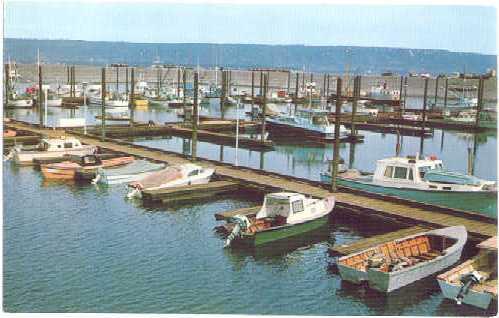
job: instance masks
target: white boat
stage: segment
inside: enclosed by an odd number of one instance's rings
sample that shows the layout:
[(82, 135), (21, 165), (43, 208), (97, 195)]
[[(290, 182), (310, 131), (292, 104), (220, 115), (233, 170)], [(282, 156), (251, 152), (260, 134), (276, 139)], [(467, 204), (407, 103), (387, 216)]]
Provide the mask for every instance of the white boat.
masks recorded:
[(493, 299), (497, 299), (497, 291), (498, 287), (497, 282), (497, 235), (477, 245), (480, 250), (478, 255), (467, 261), (438, 276), (437, 280), (444, 297), (454, 300), (459, 304), (463, 303), (483, 309), (488, 309)]
[[(107, 107), (128, 107), (129, 103), (127, 99), (123, 98), (117, 99), (112, 99), (106, 98), (105, 105)], [(88, 96), (89, 104), (100, 106), (102, 104), (102, 100), (100, 96)]]
[(368, 97), (379, 100), (398, 100), (400, 96), (400, 92), (397, 90), (391, 90), (387, 88), (387, 83), (385, 82), (376, 86), (372, 86), (370, 92), (368, 93)]
[(78, 139), (70, 137), (71, 138), (60, 138), (42, 139), (38, 146), (31, 148), (24, 148), (21, 146), (14, 147), (8, 156), (13, 158), (15, 163), (20, 164), (33, 164), (33, 159), (48, 158), (57, 158), (68, 154), (84, 156), (85, 155), (89, 155), (95, 153), (97, 149), (95, 146), (87, 145), (83, 145)]
[(331, 196), (324, 199), (320, 199), (306, 198), (303, 194), (288, 192), (266, 194), (262, 207), (255, 216), (249, 216), (237, 215), (228, 220), (226, 232), (230, 232), (225, 243), (225, 247), (237, 244), (253, 247), (266, 244), (275, 241), (306, 233), (314, 230), (326, 224), (328, 220), (328, 216), (335, 206), (335, 197)]
[(468, 123), (475, 123), (477, 114), (476, 110), (470, 110), (466, 111), (460, 111), (456, 117), (449, 117), (450, 120), (459, 122)]
[(141, 197), (143, 190), (156, 190), (166, 188), (175, 187), (198, 184), (205, 184), (209, 182), (215, 170), (211, 168), (204, 168), (195, 164), (188, 163), (180, 165), (170, 166), (162, 170), (153, 173), (135, 182), (130, 183), (128, 186), (129, 190), (127, 196), (128, 198)]
[(33, 99), (9, 99), (7, 102), (7, 107), (20, 108), (31, 108), (33, 105)]
[(386, 243), (339, 258), (337, 264), (341, 278), (356, 284), (366, 282), (370, 288), (383, 292), (390, 292), (436, 273), (454, 264), (460, 259), (463, 248), (467, 240), (467, 232), (465, 226), (454, 226), (430, 231), (409, 236)]
[(135, 160), (134, 162), (124, 167), (119, 168), (105, 169), (98, 169), (96, 176), (92, 181), (93, 184), (100, 184), (109, 185), (133, 182), (134, 181), (140, 180), (153, 173), (165, 167), (164, 164), (153, 163), (145, 160)]

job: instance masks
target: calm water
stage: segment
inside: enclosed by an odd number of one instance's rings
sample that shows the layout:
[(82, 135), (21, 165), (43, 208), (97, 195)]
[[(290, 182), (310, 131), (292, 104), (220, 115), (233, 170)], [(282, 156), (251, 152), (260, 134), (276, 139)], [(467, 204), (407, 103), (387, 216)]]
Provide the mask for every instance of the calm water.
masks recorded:
[(3, 166), (4, 202), (4, 309), (9, 312), (133, 312), (156, 313), (290, 314), (325, 315), (479, 315), (492, 314), (468, 307), (459, 307), (442, 298), (435, 280), (431, 277), (404, 288), (387, 296), (342, 282), (331, 266), (334, 260), (327, 253), (328, 243), (344, 243), (380, 233), (376, 226), (360, 228), (354, 222), (343, 221), (333, 217), (330, 225), (314, 235), (256, 251), (227, 250), (222, 248), (223, 241), (212, 232), (216, 223), (212, 213), (255, 204), (241, 199), (224, 199), (187, 206), (157, 206), (150, 209), (126, 200), (124, 187), (99, 188), (89, 185), (43, 182), (40, 172), (30, 167), (16, 167), (8, 163)]

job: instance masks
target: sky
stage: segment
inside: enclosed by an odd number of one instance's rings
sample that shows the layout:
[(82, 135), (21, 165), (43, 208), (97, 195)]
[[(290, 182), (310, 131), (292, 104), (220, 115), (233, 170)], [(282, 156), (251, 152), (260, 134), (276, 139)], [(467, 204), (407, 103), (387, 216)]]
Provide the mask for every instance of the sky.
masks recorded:
[(4, 36), (11, 38), (93, 40), (151, 43), (240, 43), (265, 44), (344, 45), (436, 49), (446, 49), (451, 51), (496, 54), (496, 8), (491, 6), (412, 5), (408, 6), (381, 5), (313, 4), (309, 5), (292, 3), (279, 4), (193, 3), (183, 4), (177, 3), (118, 1), (103, 3), (95, 2), (17, 1), (7, 0), (4, 9)]

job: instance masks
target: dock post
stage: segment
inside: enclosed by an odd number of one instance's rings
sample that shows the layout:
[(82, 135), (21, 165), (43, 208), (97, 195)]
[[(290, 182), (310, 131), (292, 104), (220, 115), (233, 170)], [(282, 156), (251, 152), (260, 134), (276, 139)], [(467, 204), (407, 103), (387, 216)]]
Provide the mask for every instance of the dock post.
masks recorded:
[(181, 74), (180, 71), (181, 73), (180, 67), (177, 66), (177, 98), (180, 98), (180, 78)]
[(484, 80), (483, 76), (480, 76), (479, 81), (478, 92), (477, 105), (477, 109), (475, 127), (478, 128), (479, 128), (480, 122), (480, 115), (482, 110), (483, 98), (484, 84)]
[(182, 80), (183, 98), (183, 103), (184, 119), (184, 123), (186, 119), (185, 113), (186, 111), (186, 77), (187, 69), (184, 67), (182, 71)]
[(445, 85), (444, 100), (444, 104), (443, 108), (445, 111), (447, 107), (448, 91), (448, 77), (445, 77)]
[(333, 158), (331, 172), (331, 191), (336, 193), (337, 189), (337, 182), (336, 178), (338, 173), (339, 155), (340, 139), (340, 131), (341, 101), (342, 81), (341, 77), (337, 77), (337, 87), (336, 89), (337, 93), (335, 115), (335, 125), (334, 130), (335, 136), (333, 152)]
[(4, 68), (5, 70), (5, 84), (4, 111), (6, 110), (7, 106), (8, 100), (10, 97), (10, 66), (9, 64), (5, 64)]
[(106, 77), (105, 67), (103, 67), (101, 73), (101, 140), (104, 141), (106, 136), (105, 131), (105, 109), (106, 89), (106, 80), (105, 75)]
[(294, 114), (296, 114), (298, 101), (299, 85), (299, 74), (297, 71), (296, 75), (295, 88), (294, 105)]
[(253, 117), (254, 101), (255, 81), (255, 75), (253, 69), (251, 72), (251, 108), (252, 120), (254, 119)]
[(403, 103), (402, 99), (403, 87), (404, 76), (402, 74), (400, 78), (400, 82), (399, 99), (399, 113), (401, 113), (402, 107), (402, 103)]
[(127, 99), (129, 100), (129, 74), (128, 67), (126, 67), (125, 78), (125, 90)]
[(193, 112), (191, 120), (192, 124), (192, 138), (191, 153), (191, 160), (195, 161), (196, 160), (197, 152), (197, 140), (198, 118), (198, 80), (199, 82), (198, 75), (199, 77), (198, 72), (194, 72), (194, 84), (193, 86), (194, 90), (193, 95), (194, 93), (193, 100)]
[(161, 69), (159, 67), (157, 70), (157, 83), (156, 87), (157, 91), (157, 96), (159, 99), (160, 92), (161, 76), (160, 71), (161, 73)]
[(260, 71), (260, 78), (259, 93), (260, 97), (262, 97), (263, 89), (263, 73), (264, 72)]
[(131, 70), (130, 90), (131, 91), (129, 99), (130, 118), (129, 125), (131, 127), (135, 126), (134, 125), (134, 111), (135, 105), (134, 101), (135, 95), (135, 84), (134, 67), (132, 67)]
[(224, 107), (226, 96), (226, 87), (227, 89), (226, 82), (226, 71), (222, 71), (222, 90), (220, 100), (220, 107), (221, 119), (224, 119)]
[(434, 109), (435, 108), (437, 104), (438, 92), (438, 85), (440, 76), (438, 75), (435, 80), (435, 91), (434, 102), (431, 108), (431, 112), (433, 113)]
[(326, 104), (329, 111), (330, 97), (330, 74), (327, 74), (327, 78), (326, 95)]
[(313, 74), (311, 71), (310, 76), (310, 83), (314, 82), (313, 81)]
[(290, 86), (291, 74), (289, 70), (287, 72), (287, 88), (286, 93), (289, 97)]
[(424, 150), (424, 136), (426, 124), (426, 118), (427, 102), (428, 82), (429, 80), (426, 76), (424, 83), (424, 92), (423, 101), (422, 122), (422, 126), (421, 133), (420, 144), (419, 155), (421, 159), (425, 156), (423, 154)]
[(324, 74), (323, 79), (323, 89), (321, 93), (321, 96), (324, 97), (326, 93), (326, 86), (327, 76), (328, 75)]
[(353, 97), (352, 104), (351, 125), (351, 137), (353, 138), (357, 133), (355, 127), (355, 116), (356, 114), (358, 101), (359, 93), (358, 94), (360, 83), (360, 76), (355, 76), (354, 78)]
[(119, 68), (120, 67), (116, 66), (116, 93), (118, 96), (119, 92)]
[(264, 87), (262, 99), (262, 111), (261, 130), (261, 140), (262, 144), (265, 140), (266, 126), (265, 120), (266, 122), (266, 108), (267, 98), (268, 82), (268, 78), (266, 74), (264, 74), (263, 83)]
[(305, 88), (305, 73), (303, 70), (302, 75), (302, 90), (306, 89)]
[(405, 113), (407, 97), (408, 81), (408, 77), (405, 77), (404, 82), (404, 100), (403, 109), (403, 113)]
[(43, 84), (42, 77), (42, 67), (39, 63), (38, 68), (38, 99), (37, 103), (39, 114), (39, 120), (40, 128), (42, 128), (44, 126), (43, 119), (42, 104), (43, 96), (42, 88)]
[(70, 85), (70, 66), (68, 65), (66, 65), (67, 73), (67, 80), (66, 84), (69, 85)]

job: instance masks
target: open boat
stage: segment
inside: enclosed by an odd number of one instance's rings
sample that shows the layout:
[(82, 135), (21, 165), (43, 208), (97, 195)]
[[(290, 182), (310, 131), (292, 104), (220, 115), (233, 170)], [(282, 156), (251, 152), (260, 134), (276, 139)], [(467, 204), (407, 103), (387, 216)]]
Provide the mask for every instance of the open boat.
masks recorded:
[(409, 236), (386, 243), (355, 253), (339, 258), (337, 263), (341, 279), (356, 283), (367, 282), (370, 288), (383, 292), (390, 292), (440, 271), (454, 264), (460, 259), (463, 247), (467, 239), (467, 232), (465, 226), (455, 226), (426, 232)]
[(94, 155), (86, 155), (84, 156), (73, 156), (70, 160), (57, 163), (53, 163), (41, 165), (41, 170), (44, 177), (48, 179), (74, 179), (77, 171), (88, 171), (100, 168), (114, 167), (128, 164), (134, 161), (134, 157), (129, 156), (125, 157), (118, 157), (106, 159), (101, 159)]
[(463, 303), (484, 309), (488, 309), (493, 299), (497, 299), (497, 237), (497, 235), (477, 245), (480, 250), (477, 256), (467, 261), (438, 276), (437, 280), (443, 293), (444, 297), (455, 300), (459, 304)]
[(246, 246), (257, 246), (308, 232), (313, 230), (327, 223), (329, 213), (332, 211), (335, 205), (335, 197), (331, 196), (324, 199), (320, 199), (306, 198), (303, 194), (287, 192), (266, 194), (263, 205), (256, 216), (247, 216), (237, 215), (229, 219), (232, 229), (225, 242), (225, 246), (229, 246), (233, 244), (238, 244)]
[(3, 133), (3, 137), (15, 137), (17, 134), (16, 130), (9, 129), (5, 129)]
[(77, 155), (85, 155), (94, 154), (97, 149), (95, 146), (87, 145), (83, 145), (78, 139), (70, 137), (71, 138), (58, 138), (42, 139), (39, 145), (33, 148), (26, 149), (21, 146), (17, 146), (13, 148), (9, 156), (13, 157), (15, 163), (20, 164), (33, 164), (33, 159), (48, 158), (57, 158), (68, 154)]
[(135, 160), (135, 161), (123, 167), (113, 168), (112, 169), (98, 168), (96, 176), (92, 181), (92, 183), (97, 184), (101, 184), (110, 185), (114, 184), (127, 183), (135, 181), (140, 180), (153, 173), (164, 168), (166, 166), (163, 164), (154, 163), (144, 160)]
[[(375, 173), (362, 173), (354, 169), (339, 174), (337, 180), (339, 185), (361, 190), (388, 195), (465, 210), (477, 211), (495, 218), (497, 210), (497, 182), (484, 180), (472, 176), (445, 170), (442, 161), (433, 156), (421, 159), (416, 156), (408, 156), (406, 157), (395, 157), (377, 160)], [(329, 184), (331, 180), (331, 171), (327, 171), (321, 174), (321, 181)]]
[(133, 182), (128, 185), (129, 191), (127, 195), (128, 198), (141, 197), (143, 190), (156, 190), (166, 188), (198, 184), (204, 184), (209, 182), (215, 170), (211, 168), (204, 168), (195, 164), (188, 163), (183, 165), (170, 166), (162, 170), (153, 173), (135, 182)]

